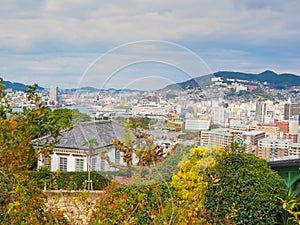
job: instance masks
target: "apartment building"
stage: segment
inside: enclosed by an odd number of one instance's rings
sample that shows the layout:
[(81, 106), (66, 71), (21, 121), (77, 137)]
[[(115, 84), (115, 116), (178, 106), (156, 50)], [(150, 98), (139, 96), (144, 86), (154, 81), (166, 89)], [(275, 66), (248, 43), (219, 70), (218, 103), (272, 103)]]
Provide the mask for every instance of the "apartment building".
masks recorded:
[(233, 141), (233, 134), (223, 132), (213, 131), (202, 131), (201, 134), (201, 140), (204, 146), (210, 147), (211, 146), (226, 146), (230, 145)]
[(275, 158), (289, 156), (289, 149), (292, 143), (292, 140), (287, 140), (277, 139), (268, 137), (258, 141), (258, 145), (257, 150), (255, 153), (255, 155), (268, 161), (272, 160)]
[(290, 145), (289, 154), (289, 156), (300, 156), (300, 143), (294, 143)]
[(258, 145), (258, 141), (262, 139), (266, 136), (264, 131), (261, 131), (254, 130), (250, 131), (244, 132), (242, 136), (243, 136), (243, 140), (246, 141), (251, 142), (249, 143), (253, 146), (257, 146)]

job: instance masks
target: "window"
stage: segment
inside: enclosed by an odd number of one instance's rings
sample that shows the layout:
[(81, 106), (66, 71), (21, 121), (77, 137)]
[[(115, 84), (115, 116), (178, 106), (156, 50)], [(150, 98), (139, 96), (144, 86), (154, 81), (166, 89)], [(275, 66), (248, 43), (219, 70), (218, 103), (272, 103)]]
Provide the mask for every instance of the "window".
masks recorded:
[(105, 164), (105, 160), (101, 158), (101, 171), (105, 171), (105, 167), (106, 169)]
[(67, 158), (65, 157), (60, 157), (59, 160), (59, 170), (62, 171), (67, 171)]
[(82, 159), (76, 159), (76, 163), (75, 170), (78, 171), (83, 171), (84, 165), (84, 160)]
[(47, 168), (51, 169), (51, 157), (45, 157), (43, 160), (43, 166), (47, 167)]
[(91, 166), (91, 170), (94, 171), (96, 171), (96, 166), (97, 158), (92, 158)]
[(115, 150), (115, 163), (121, 164), (120, 163), (120, 151), (116, 149)]

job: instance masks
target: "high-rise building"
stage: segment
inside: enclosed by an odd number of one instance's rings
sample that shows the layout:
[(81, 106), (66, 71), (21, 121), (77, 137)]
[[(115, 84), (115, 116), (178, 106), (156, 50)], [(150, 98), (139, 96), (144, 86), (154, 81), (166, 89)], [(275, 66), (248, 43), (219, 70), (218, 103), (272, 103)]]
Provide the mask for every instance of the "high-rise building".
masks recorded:
[(289, 121), (290, 117), (299, 116), (300, 114), (300, 103), (288, 103), (284, 105), (284, 119)]
[(212, 101), (211, 111), (212, 117), (212, 123), (222, 125), (222, 126), (225, 125), (225, 110), (223, 106), (223, 102), (219, 101)]
[(298, 133), (299, 131), (299, 127), (298, 116), (290, 116), (289, 123), (289, 133), (294, 134)]
[(266, 103), (263, 103), (260, 102), (256, 103), (256, 111), (255, 120), (259, 123), (264, 123), (265, 121), (266, 109)]
[(49, 98), (49, 104), (54, 106), (59, 104), (58, 93), (58, 87), (56, 86), (52, 86), (50, 87)]

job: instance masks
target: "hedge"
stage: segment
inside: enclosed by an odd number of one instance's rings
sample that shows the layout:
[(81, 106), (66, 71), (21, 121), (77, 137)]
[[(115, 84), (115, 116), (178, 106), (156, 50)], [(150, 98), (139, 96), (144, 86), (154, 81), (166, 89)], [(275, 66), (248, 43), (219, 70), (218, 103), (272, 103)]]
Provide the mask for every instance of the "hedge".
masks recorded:
[[(87, 184), (86, 181), (88, 177), (88, 172), (51, 172), (46, 169), (42, 168), (38, 171), (33, 171), (28, 175), (31, 179), (35, 180), (35, 184), (42, 189), (46, 188), (48, 190), (83, 190), (87, 188)], [(93, 186), (93, 190), (101, 190), (108, 186), (110, 182), (109, 179), (105, 178), (100, 172), (92, 171), (91, 170), (90, 175)]]

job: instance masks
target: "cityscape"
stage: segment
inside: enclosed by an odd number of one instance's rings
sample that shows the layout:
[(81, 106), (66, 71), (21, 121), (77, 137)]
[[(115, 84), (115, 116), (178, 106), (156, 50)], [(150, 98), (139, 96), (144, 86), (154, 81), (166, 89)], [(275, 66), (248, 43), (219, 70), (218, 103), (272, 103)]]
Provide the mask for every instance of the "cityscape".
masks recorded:
[[(298, 85), (283, 89), (275, 89), (269, 86), (267, 82), (254, 82), (238, 79), (225, 79), (214, 77), (211, 84), (201, 89), (197, 88), (190, 88), (183, 90), (166, 88), (152, 91), (118, 90), (80, 90), (62, 90), (55, 86), (42, 90), (39, 94), (44, 105), (54, 108), (61, 107), (77, 108), (95, 120), (111, 120), (119, 118), (130, 118), (147, 117), (161, 122), (159, 127), (154, 128), (149, 127), (149, 132), (153, 134), (158, 141), (172, 143), (183, 142), (188, 145), (194, 145), (210, 147), (215, 145), (220, 146), (230, 145), (233, 141), (238, 141), (246, 145), (246, 151), (269, 161), (292, 158), (298, 158), (300, 153), (300, 138), (299, 127), (300, 105), (300, 90)], [(7, 97), (11, 99), (11, 105), (15, 108), (21, 108), (28, 105), (26, 94), (21, 91), (7, 90)], [(245, 95), (259, 89), (262, 93), (247, 102), (240, 93)], [(183, 133), (197, 133), (191, 140), (179, 138)], [(217, 94), (213, 94), (210, 90), (215, 90)]]
[(300, 219), (300, 29), (299, 0), (243, 0), (211, 1), (207, 0), (121, 1), (97, 1), (15, 0), (1, 2), (0, 15), (0, 224), (33, 225), (245, 225), (300, 225)]

